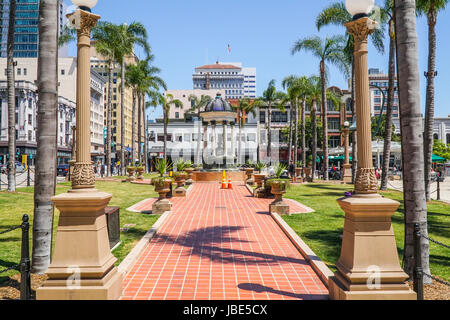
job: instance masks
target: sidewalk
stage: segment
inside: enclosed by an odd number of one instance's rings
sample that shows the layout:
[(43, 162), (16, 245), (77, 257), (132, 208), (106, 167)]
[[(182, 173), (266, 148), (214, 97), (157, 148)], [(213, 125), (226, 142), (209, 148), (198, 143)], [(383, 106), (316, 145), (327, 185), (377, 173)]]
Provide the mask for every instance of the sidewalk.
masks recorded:
[[(220, 190), (218, 185), (196, 183), (187, 198), (175, 198), (173, 202), (173, 212), (158, 234), (145, 249), (125, 279), (122, 300), (155, 300), (202, 300), (215, 299), (219, 300), (286, 299), (328, 299), (328, 291), (317, 275), (268, 213), (268, 204), (273, 200), (253, 198), (245, 187), (235, 185), (234, 190)], [(141, 204), (143, 210), (148, 209), (150, 202)], [(307, 208), (295, 208), (298, 212), (306, 212)]]

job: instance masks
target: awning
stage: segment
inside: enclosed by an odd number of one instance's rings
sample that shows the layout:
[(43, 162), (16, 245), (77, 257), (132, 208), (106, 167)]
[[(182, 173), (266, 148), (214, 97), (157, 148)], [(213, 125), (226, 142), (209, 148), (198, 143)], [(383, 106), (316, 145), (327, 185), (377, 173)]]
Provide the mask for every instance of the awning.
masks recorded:
[(446, 162), (446, 159), (442, 157), (438, 156), (434, 154), (432, 156), (432, 162), (435, 163), (439, 162), (442, 163)]

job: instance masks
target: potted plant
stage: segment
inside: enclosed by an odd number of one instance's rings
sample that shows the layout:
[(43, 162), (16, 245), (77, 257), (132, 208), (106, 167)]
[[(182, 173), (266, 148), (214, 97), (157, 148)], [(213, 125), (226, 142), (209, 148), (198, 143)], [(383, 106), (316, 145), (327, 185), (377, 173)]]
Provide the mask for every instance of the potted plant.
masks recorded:
[(296, 178), (302, 178), (302, 163), (301, 161), (297, 161), (296, 166), (296, 170), (295, 168), (296, 174), (295, 172)]
[(128, 175), (127, 181), (130, 182), (135, 180), (134, 174), (136, 170), (136, 167), (132, 166), (130, 166), (126, 167), (126, 168)]
[(194, 173), (193, 163), (190, 161), (186, 161), (188, 162), (185, 162), (186, 167), (185, 167), (184, 171), (187, 172), (188, 177), (187, 175), (186, 185), (191, 185), (193, 183), (192, 176), (193, 171)]
[(159, 193), (159, 198), (160, 200), (166, 198), (166, 194), (170, 192), (170, 188), (173, 182), (172, 178), (165, 176), (166, 172), (171, 169), (172, 165), (168, 163), (165, 159), (157, 159), (155, 164), (156, 170), (160, 175), (160, 177), (157, 177), (152, 179), (152, 183), (155, 187), (155, 191)]
[(135, 167), (137, 174), (137, 180), (142, 181), (144, 180), (143, 171), (144, 173), (144, 167), (139, 163), (138, 165), (137, 163), (136, 169)]
[(186, 164), (184, 160), (180, 159), (176, 164), (177, 171), (173, 174), (176, 184), (177, 182), (177, 187), (175, 190), (175, 196), (182, 197), (186, 195), (186, 191), (183, 187), (188, 175), (186, 171), (185, 172)]
[(282, 196), (286, 193), (287, 188), (289, 187), (290, 183), (289, 179), (282, 179), (281, 177), (283, 173), (287, 168), (284, 164), (278, 163), (274, 168), (275, 174), (275, 178), (270, 180), (266, 181), (271, 188), (271, 193), (275, 196), (275, 200), (270, 206), (270, 212), (276, 212), (280, 214), (289, 214), (289, 206), (283, 202)]
[(247, 176), (246, 184), (253, 185), (254, 183), (254, 179), (253, 181), (252, 177), (254, 170), (254, 165), (249, 159), (246, 164), (245, 173)]
[(267, 176), (264, 174), (262, 174), (262, 171), (266, 166), (267, 165), (261, 162), (257, 162), (255, 165), (255, 169), (256, 169), (258, 173), (253, 175), (255, 183), (257, 184), (257, 188), (254, 191), (254, 196), (259, 198), (263, 194), (261, 194), (264, 190), (263, 186), (264, 178)]

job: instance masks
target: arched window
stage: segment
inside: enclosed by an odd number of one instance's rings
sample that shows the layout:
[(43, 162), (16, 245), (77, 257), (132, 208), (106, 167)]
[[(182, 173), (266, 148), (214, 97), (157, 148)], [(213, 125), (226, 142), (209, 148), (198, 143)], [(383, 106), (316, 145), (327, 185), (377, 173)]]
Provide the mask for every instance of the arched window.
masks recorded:
[(438, 134), (435, 133), (433, 136), (434, 141), (435, 140), (439, 140)]
[(447, 134), (446, 137), (446, 143), (449, 144), (450, 144), (450, 134)]

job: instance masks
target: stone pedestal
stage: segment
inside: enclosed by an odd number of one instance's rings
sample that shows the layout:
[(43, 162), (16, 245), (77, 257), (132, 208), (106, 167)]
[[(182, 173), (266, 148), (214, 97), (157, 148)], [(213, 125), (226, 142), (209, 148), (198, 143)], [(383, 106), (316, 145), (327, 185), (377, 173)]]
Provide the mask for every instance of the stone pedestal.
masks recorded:
[(185, 183), (186, 179), (186, 175), (181, 175), (183, 176), (176, 177), (177, 188), (175, 189), (173, 193), (173, 197), (186, 197), (186, 189), (183, 187)]
[(144, 176), (143, 175), (144, 169), (140, 169), (136, 170), (137, 172), (137, 176), (136, 180), (141, 181), (145, 180), (144, 179)]
[(254, 171), (254, 169), (252, 168), (247, 168), (246, 167), (245, 172), (247, 176), (246, 184), (253, 186), (255, 182), (252, 176)]
[(352, 166), (349, 164), (344, 164), (343, 167), (343, 176), (342, 181), (345, 183), (351, 184), (352, 182), (352, 175), (351, 170)]
[(254, 190), (253, 194), (255, 198), (263, 198), (265, 193), (263, 186), (263, 184), (265, 176), (264, 174), (254, 174), (254, 179), (257, 186), (258, 187)]
[(159, 199), (159, 200), (152, 204), (152, 214), (160, 215), (167, 211), (171, 211), (172, 209), (172, 203), (167, 199)]
[(134, 175), (135, 171), (136, 170), (127, 169), (128, 176), (126, 180), (129, 182), (135, 181), (136, 179)]
[(272, 188), (272, 192), (275, 196), (275, 200), (269, 205), (269, 212), (271, 213), (275, 212), (279, 214), (280, 215), (288, 215), (290, 214), (290, 210), (289, 205), (283, 201), (282, 196), (285, 192), (285, 191), (274, 190), (274, 188)]
[(115, 300), (121, 296), (122, 286), (122, 276), (114, 265), (117, 260), (110, 252), (110, 248), (105, 213), (105, 208), (111, 199), (111, 195), (92, 189), (82, 189), (80, 190), (72, 190), (67, 193), (56, 196), (52, 200), (60, 212), (59, 224), (57, 231), (54, 251), (51, 264), (46, 273), (49, 277), (42, 287), (36, 290), (36, 300)]
[(345, 212), (344, 234), (340, 258), (336, 264), (338, 271), (329, 280), (329, 286), (330, 298), (334, 300), (401, 300), (405, 299), (412, 300), (416, 299), (416, 295), (404, 281), (409, 277), (401, 268), (391, 221), (391, 217), (399, 206), (398, 202), (374, 194), (372, 195), (359, 195), (338, 200), (339, 205)]
[(187, 179), (185, 183), (187, 184), (185, 185), (189, 185), (193, 184), (192, 173), (194, 172), (194, 168), (188, 168), (184, 170), (186, 171), (188, 175)]

